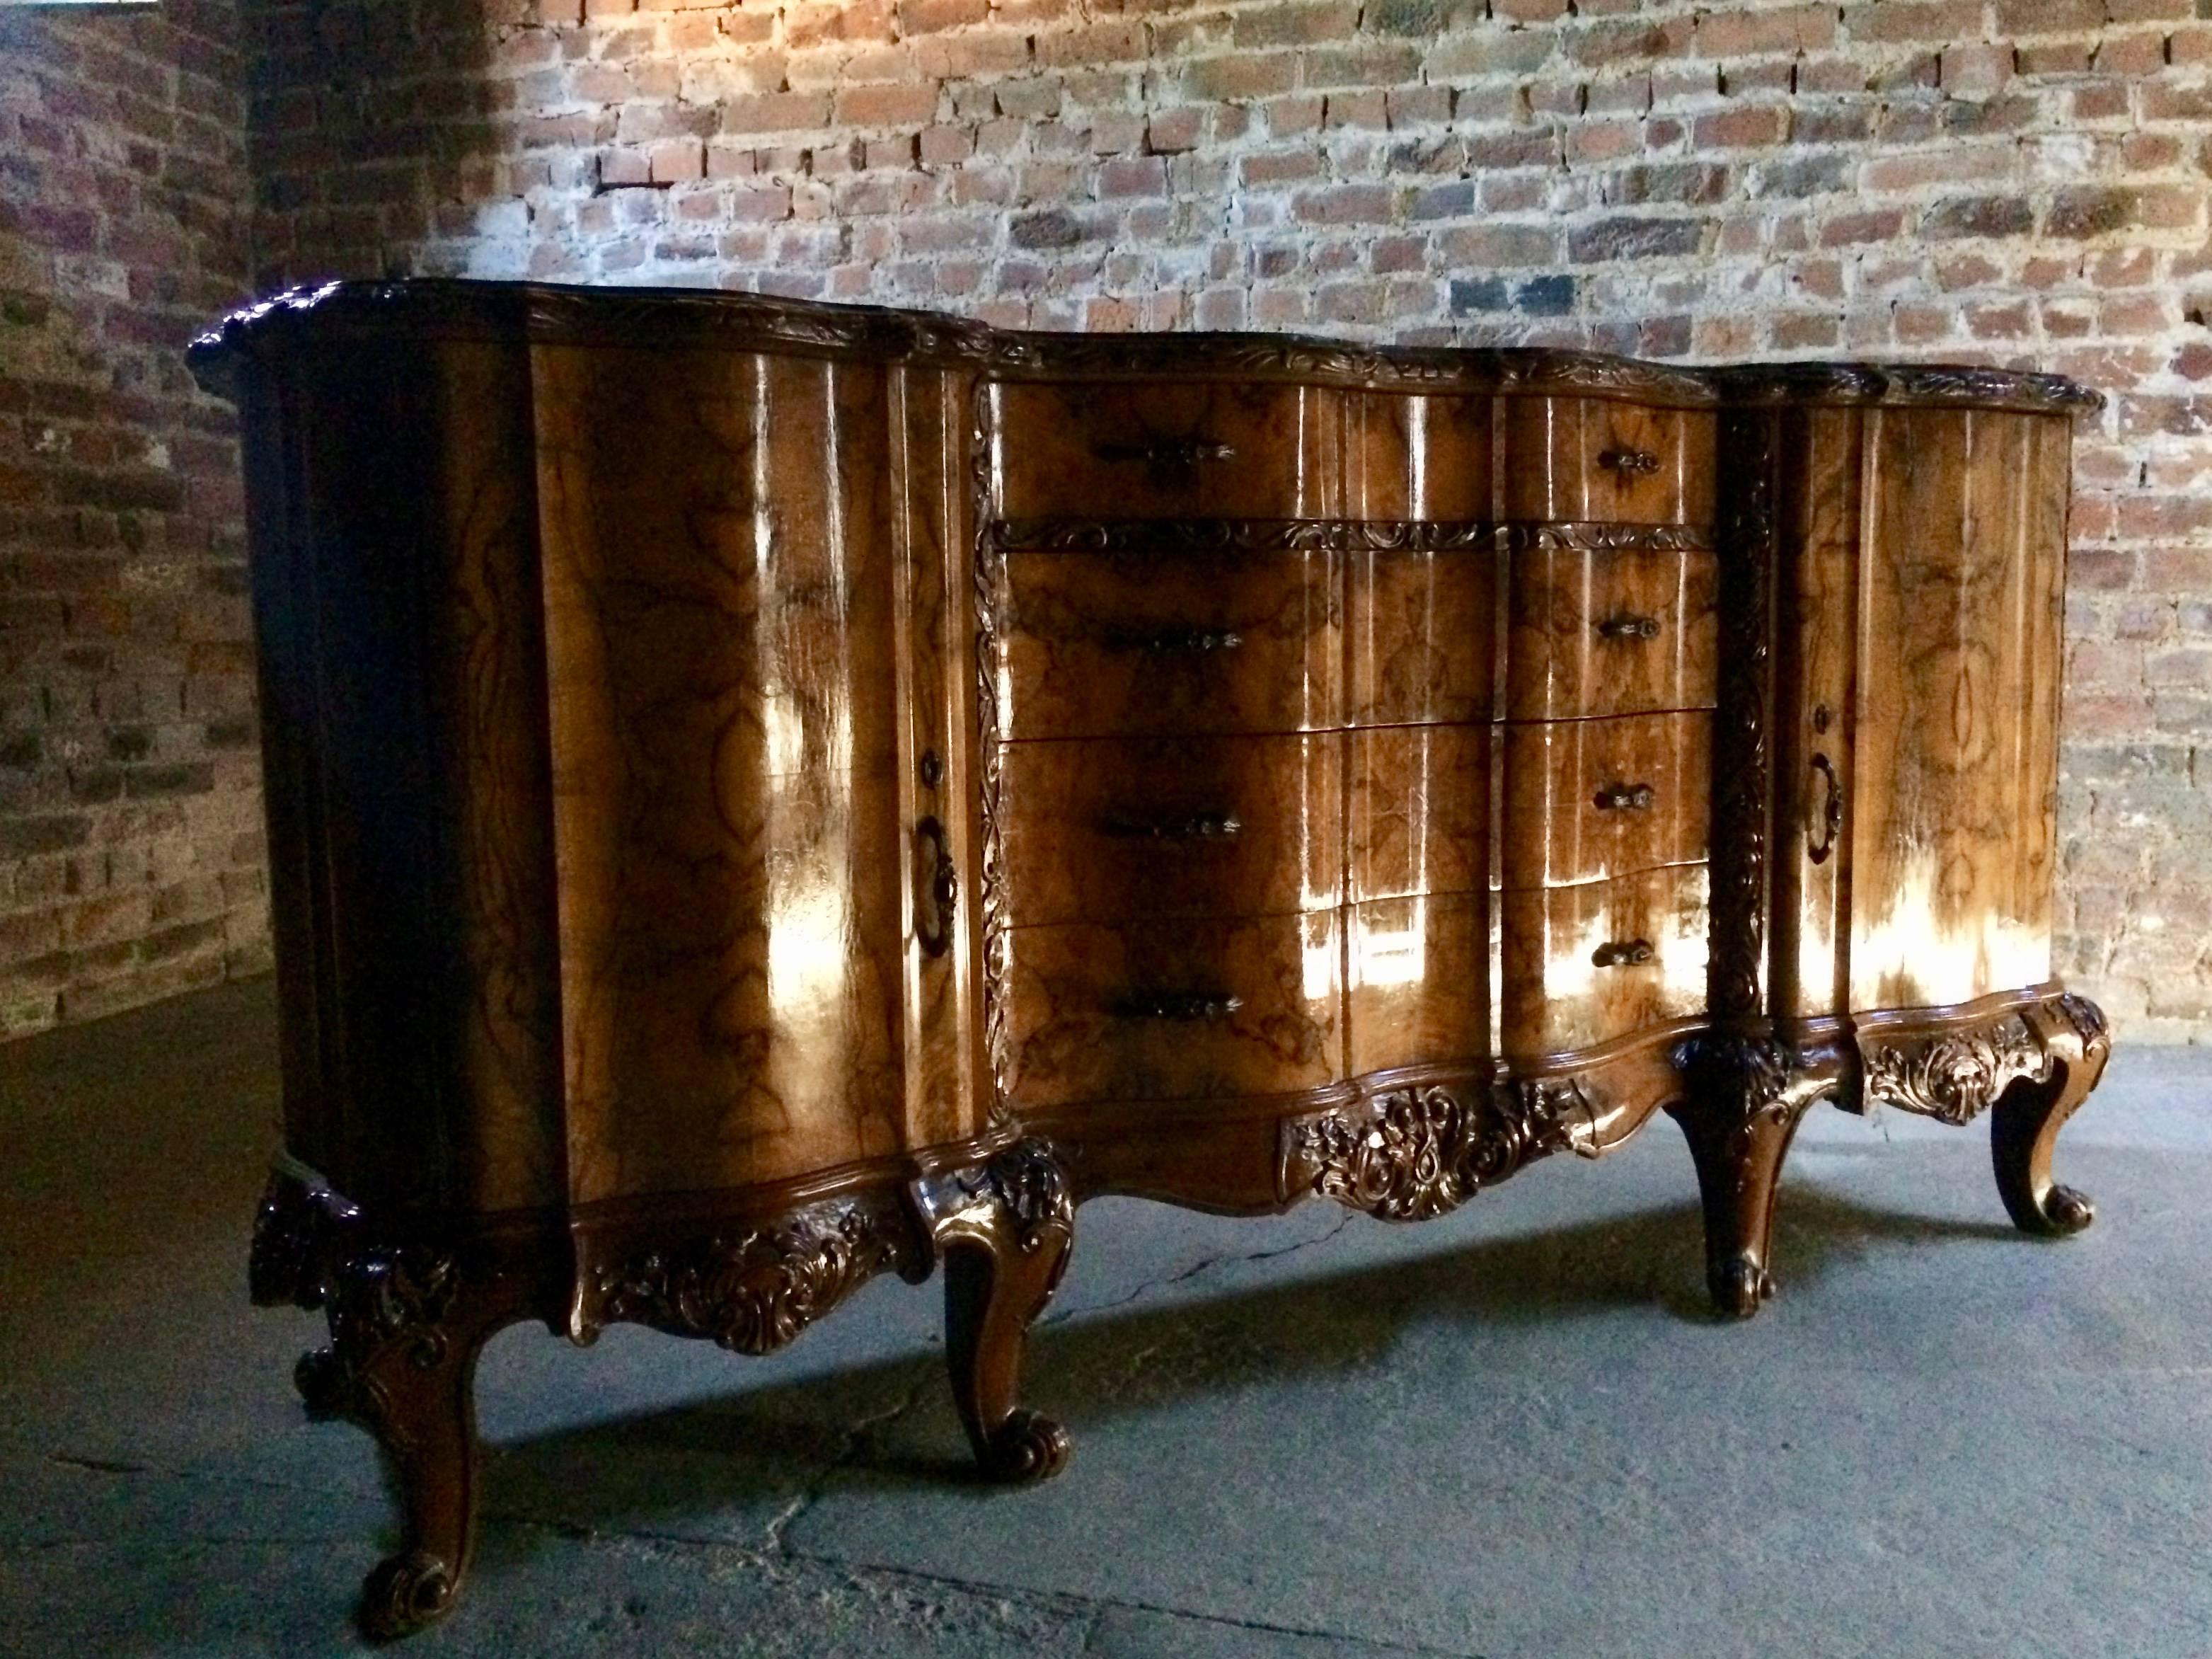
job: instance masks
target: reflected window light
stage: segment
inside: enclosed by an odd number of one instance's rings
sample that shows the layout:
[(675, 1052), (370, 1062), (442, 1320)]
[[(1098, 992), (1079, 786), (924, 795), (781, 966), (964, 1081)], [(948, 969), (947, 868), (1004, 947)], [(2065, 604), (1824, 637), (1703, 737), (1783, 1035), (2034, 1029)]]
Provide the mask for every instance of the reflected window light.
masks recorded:
[(1404, 902), (1402, 926), (1380, 926), (1375, 913), (1381, 907), (1370, 906), (1355, 913), (1355, 931), (1351, 957), (1352, 987), (1384, 987), (1419, 982), (1425, 973), (1426, 898), (1418, 896)]

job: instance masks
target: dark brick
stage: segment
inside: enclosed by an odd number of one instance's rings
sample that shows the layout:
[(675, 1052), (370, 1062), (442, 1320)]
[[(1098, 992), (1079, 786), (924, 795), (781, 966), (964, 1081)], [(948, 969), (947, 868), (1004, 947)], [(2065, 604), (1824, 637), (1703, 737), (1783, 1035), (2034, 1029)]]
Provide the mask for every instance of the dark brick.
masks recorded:
[(70, 849), (88, 844), (91, 829), (88, 819), (76, 816), (46, 816), (15, 819), (0, 819), (0, 857), (18, 858)]
[(1009, 225), (1008, 238), (1013, 246), (1028, 249), (1064, 248), (1076, 246), (1090, 238), (1090, 234), (1075, 216), (1063, 210), (1054, 209), (1018, 215)]
[(144, 759), (151, 751), (153, 744), (151, 733), (143, 727), (118, 727), (109, 732), (106, 739), (106, 752), (110, 759), (120, 762), (132, 762)]
[(1515, 304), (1518, 309), (1531, 315), (1551, 316), (1564, 315), (1571, 311), (1574, 301), (1576, 285), (1574, 277), (1565, 276), (1550, 276), (1531, 279), (1521, 284), (1515, 293)]
[(1702, 245), (1704, 226), (1695, 219), (1607, 218), (1571, 232), (1568, 240), (1569, 258), (1579, 264), (1698, 253)]
[(127, 768), (125, 776), (125, 791), (130, 799), (139, 799), (207, 793), (214, 787), (214, 768), (209, 763), (177, 763), (165, 766)]
[(2124, 189), (2069, 189), (2058, 192), (2045, 218), (2044, 229), (2047, 235), (2069, 239), (2088, 239), (2127, 228), (2133, 221), (2139, 204), (2136, 192)]
[(1413, 199), (1408, 217), (1415, 222), (1463, 216), (1473, 213), (1476, 187), (1470, 182), (1433, 186), (1417, 191)]
[(1507, 287), (1503, 280), (1496, 277), (1452, 278), (1449, 285), (1449, 304), (1452, 314), (1458, 316), (1505, 310), (1510, 305)]
[(2021, 197), (1978, 197), (1954, 198), (1934, 204), (1921, 218), (1920, 231), (1923, 237), (1942, 239), (2025, 235), (2033, 228), (2033, 214), (2030, 204)]

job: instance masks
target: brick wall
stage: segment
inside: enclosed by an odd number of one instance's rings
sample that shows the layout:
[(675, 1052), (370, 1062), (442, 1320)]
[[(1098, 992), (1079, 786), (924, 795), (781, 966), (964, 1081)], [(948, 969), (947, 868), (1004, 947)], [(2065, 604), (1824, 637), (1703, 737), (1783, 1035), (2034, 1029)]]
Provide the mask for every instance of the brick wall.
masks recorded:
[(230, 0), (165, 0), (158, 12), (0, 11), (0, 1038), (94, 1016), (268, 964), (250, 635), (241, 561), (237, 447), (228, 408), (192, 391), (179, 354), (191, 331), (248, 290), (245, 58)]

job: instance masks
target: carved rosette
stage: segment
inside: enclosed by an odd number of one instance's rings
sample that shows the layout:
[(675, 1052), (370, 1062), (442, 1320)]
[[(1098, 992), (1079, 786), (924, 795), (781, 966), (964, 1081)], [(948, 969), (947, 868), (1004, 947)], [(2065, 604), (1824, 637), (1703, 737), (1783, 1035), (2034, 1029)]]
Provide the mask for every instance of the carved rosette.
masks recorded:
[(1563, 1149), (1588, 1150), (1595, 1115), (1580, 1082), (1568, 1078), (1464, 1085), (1435, 1085), (1389, 1093), (1365, 1108), (1338, 1109), (1285, 1124), (1280, 1185), (1285, 1199), (1310, 1191), (1388, 1220), (1422, 1220), (1452, 1211), (1533, 1160)]
[(2033, 1009), (2008, 1011), (1979, 1024), (1905, 1036), (1861, 1032), (1860, 1042), (1869, 1097), (1954, 1125), (1966, 1125), (1994, 1104), (2013, 1083), (2023, 1078), (2039, 1084), (2051, 1080), (2055, 1056), (2049, 1029), (2051, 1019), (2062, 1019), (2074, 1040), (2086, 1045), (2103, 1037), (2102, 1013), (2082, 999), (2065, 994)]
[(758, 1357), (778, 1350), (866, 1281), (887, 1269), (914, 1277), (927, 1271), (927, 1256), (905, 1212), (886, 1195), (833, 1200), (793, 1212), (768, 1224), (702, 1237), (671, 1249), (653, 1249), (592, 1270), (593, 1319), (580, 1328), (588, 1335), (601, 1323), (636, 1322), (676, 1335), (710, 1339), (726, 1349)]

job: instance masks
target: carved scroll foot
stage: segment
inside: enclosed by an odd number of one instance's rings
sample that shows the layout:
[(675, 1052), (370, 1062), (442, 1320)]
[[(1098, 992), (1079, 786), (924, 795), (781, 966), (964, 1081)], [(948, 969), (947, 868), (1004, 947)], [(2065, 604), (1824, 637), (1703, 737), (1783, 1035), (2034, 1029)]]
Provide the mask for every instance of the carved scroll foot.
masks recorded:
[(1996, 1101), (1991, 1123), (1991, 1147), (1996, 1184), (2008, 1212), (2020, 1231), (2039, 1236), (2066, 1236), (2083, 1230), (2095, 1218), (2094, 1203), (2085, 1194), (2051, 1179), (2052, 1156), (2059, 1131), (2098, 1084), (2110, 1053), (2110, 1038), (2102, 1013), (2092, 1002), (2069, 994), (2036, 1009), (2031, 1018), (2048, 1054), (2050, 1075), (2045, 1080), (2022, 1079), (2013, 1083)]
[(1893, 1025), (1863, 1027), (1859, 1036), (1868, 1097), (1894, 1107), (1962, 1126), (1992, 1107), (1991, 1152), (1999, 1194), (2015, 1226), (2030, 1234), (2057, 1237), (2080, 1231), (2094, 1218), (2094, 1206), (2085, 1194), (2054, 1182), (2051, 1171), (2055, 1143), (2061, 1128), (2099, 1082), (2111, 1048), (2108, 1028), (2101, 1011), (2086, 998), (2063, 993), (1984, 1019), (1917, 1031)]
[(310, 1177), (283, 1170), (273, 1177), (257, 1226), (252, 1265), (253, 1298), (264, 1305), (285, 1301), (326, 1311), (331, 1346), (303, 1357), (294, 1377), (312, 1415), (350, 1419), (376, 1437), (395, 1477), (403, 1511), (403, 1548), (368, 1575), (359, 1613), (364, 1632), (380, 1640), (410, 1634), (449, 1613), (465, 1578), (475, 1546), (478, 1458), (472, 1382), (478, 1353), (489, 1335), (525, 1312), (518, 1283), (500, 1273), (465, 1276), (454, 1257), (423, 1244), (378, 1244), (367, 1237), (358, 1211)]
[(1830, 1049), (1803, 1050), (1774, 1037), (1717, 1032), (1691, 1038), (1675, 1048), (1675, 1063), (1686, 1076), (1686, 1097), (1667, 1108), (1685, 1132), (1698, 1174), (1704, 1214), (1709, 1291), (1717, 1310), (1724, 1316), (1747, 1319), (1776, 1293), (1777, 1283), (1768, 1266), (1773, 1214), (1784, 1160), (1805, 1111), (1816, 1098), (1843, 1085), (1841, 1055)]
[(1070, 1449), (1066, 1431), (1056, 1421), (1017, 1405), (1021, 1361), (1027, 1329), (1056, 1290), (1073, 1239), (1073, 1204), (1064, 1173), (1044, 1142), (1027, 1139), (993, 1159), (982, 1170), (916, 1183), (916, 1200), (945, 1263), (947, 1357), (955, 1401), (983, 1475), (992, 1480), (1015, 1483), (1048, 1478), (1064, 1468)]

